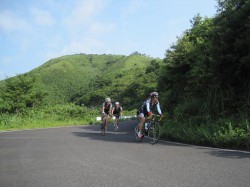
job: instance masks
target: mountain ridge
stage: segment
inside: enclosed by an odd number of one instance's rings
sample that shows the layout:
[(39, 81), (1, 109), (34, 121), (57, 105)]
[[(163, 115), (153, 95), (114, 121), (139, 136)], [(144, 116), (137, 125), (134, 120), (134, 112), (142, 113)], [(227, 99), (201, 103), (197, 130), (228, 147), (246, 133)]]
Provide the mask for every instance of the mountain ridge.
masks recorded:
[[(79, 105), (85, 105), (89, 107), (95, 106), (99, 106), (105, 97), (111, 97), (113, 101), (119, 101), (130, 108), (135, 107), (137, 104), (136, 98), (140, 101), (144, 98), (145, 93), (148, 87), (152, 87), (152, 84), (148, 81), (156, 82), (156, 77), (152, 77), (146, 81), (146, 69), (149, 68), (153, 61), (158, 63), (162, 63), (162, 59), (156, 59), (139, 53), (135, 53), (128, 56), (124, 55), (110, 55), (104, 54), (100, 55), (94, 54), (81, 54), (65, 55), (57, 58), (51, 59), (40, 66), (22, 75), (29, 77), (36, 77), (36, 89), (46, 91), (50, 103), (63, 103), (72, 102)], [(145, 82), (148, 85), (144, 85)]]

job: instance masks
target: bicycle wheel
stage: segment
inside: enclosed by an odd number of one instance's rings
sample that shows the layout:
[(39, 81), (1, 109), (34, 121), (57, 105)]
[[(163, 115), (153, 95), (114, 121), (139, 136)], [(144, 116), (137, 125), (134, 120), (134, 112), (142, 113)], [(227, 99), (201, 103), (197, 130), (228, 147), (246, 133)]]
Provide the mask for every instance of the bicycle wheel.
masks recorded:
[(153, 144), (157, 143), (160, 137), (160, 124), (157, 122), (155, 122), (151, 124), (148, 131), (148, 136), (152, 139), (151, 144)]
[(105, 127), (104, 129), (105, 123), (102, 123), (101, 128), (101, 134), (104, 135), (105, 133)]
[(106, 130), (105, 126), (106, 122), (106, 118), (105, 118), (102, 125), (101, 130), (101, 134), (104, 136), (106, 134)]
[(116, 132), (118, 128), (117, 123), (117, 119), (115, 119), (114, 126), (114, 132)]
[(135, 137), (138, 142), (141, 142), (144, 137), (144, 133), (140, 139), (138, 136), (139, 128), (139, 124), (135, 126)]

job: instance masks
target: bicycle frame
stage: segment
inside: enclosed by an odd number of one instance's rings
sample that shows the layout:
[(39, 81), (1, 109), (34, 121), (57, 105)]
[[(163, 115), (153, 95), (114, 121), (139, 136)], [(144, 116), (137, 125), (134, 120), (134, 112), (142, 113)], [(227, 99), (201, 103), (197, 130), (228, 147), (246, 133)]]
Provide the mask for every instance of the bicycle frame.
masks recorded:
[(152, 140), (151, 144), (153, 144), (157, 143), (160, 137), (160, 126), (159, 121), (161, 120), (157, 119), (161, 117), (160, 116), (155, 114), (154, 113), (151, 119), (148, 118), (145, 123), (148, 123), (148, 127), (149, 128), (145, 129), (145, 125), (143, 130), (142, 134), (143, 132), (143, 136), (140, 140), (137, 135), (139, 127), (139, 123), (135, 128), (135, 134), (136, 138), (139, 142), (142, 141), (143, 137), (146, 136), (151, 138)]
[(101, 134), (104, 135), (106, 134), (106, 130), (107, 126), (106, 126), (108, 115), (106, 114), (104, 114), (103, 118), (103, 122), (101, 128)]
[(118, 118), (115, 114), (114, 127), (114, 131), (116, 132), (118, 128), (118, 124), (119, 116)]

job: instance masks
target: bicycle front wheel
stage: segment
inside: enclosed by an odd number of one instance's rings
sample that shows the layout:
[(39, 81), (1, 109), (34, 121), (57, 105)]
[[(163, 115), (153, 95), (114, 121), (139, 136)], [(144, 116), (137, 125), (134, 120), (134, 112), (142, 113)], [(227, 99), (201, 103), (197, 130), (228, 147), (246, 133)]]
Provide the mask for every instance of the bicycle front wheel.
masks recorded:
[(114, 126), (114, 131), (115, 133), (118, 129), (118, 124), (117, 126), (118, 122), (117, 120), (119, 119), (115, 119)]
[(149, 128), (148, 132), (148, 136), (152, 139), (151, 144), (153, 144), (157, 143), (160, 137), (160, 124), (158, 122), (154, 122), (154, 124), (153, 122)]
[(105, 128), (106, 120), (108, 119), (105, 118), (102, 125), (101, 130), (101, 134), (104, 135), (106, 134), (106, 126)]

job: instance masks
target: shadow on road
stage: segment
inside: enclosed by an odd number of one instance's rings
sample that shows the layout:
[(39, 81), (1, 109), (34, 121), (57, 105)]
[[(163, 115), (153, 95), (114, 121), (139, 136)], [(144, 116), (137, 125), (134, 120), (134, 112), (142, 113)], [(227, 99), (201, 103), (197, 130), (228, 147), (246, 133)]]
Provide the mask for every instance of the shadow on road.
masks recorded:
[(81, 130), (78, 132), (72, 132), (75, 136), (82, 137), (87, 137), (87, 138), (92, 140), (109, 141), (121, 143), (121, 142), (132, 143), (137, 143), (137, 142), (134, 137), (133, 130), (133, 129), (135, 122), (133, 121), (128, 121), (124, 122), (121, 122), (120, 125), (119, 130), (116, 132), (114, 132), (114, 129), (113, 124), (109, 123), (106, 135), (101, 135), (101, 125), (97, 125), (87, 126), (80, 127)]
[[(86, 126), (79, 127), (80, 130), (77, 132), (72, 132), (75, 136), (88, 138), (89, 139), (94, 140), (107, 141), (121, 143), (129, 143), (146, 144), (150, 144), (151, 140), (150, 138), (144, 137), (144, 139), (140, 142), (138, 142), (135, 138), (134, 132), (134, 128), (137, 122), (135, 121), (124, 121), (126, 122), (121, 122), (120, 125), (118, 132), (114, 132), (113, 124), (109, 123), (108, 128), (107, 134), (103, 136), (102, 134), (101, 136), (101, 127), (100, 125), (96, 125)], [(166, 146), (170, 146), (187, 147), (191, 145), (180, 144), (177, 144), (169, 142), (158, 141), (157, 144), (151, 146), (163, 145)]]
[(215, 150), (211, 150), (207, 152), (207, 154), (219, 157), (234, 159), (246, 158), (250, 158), (250, 152), (241, 151), (227, 150), (213, 149)]
[(131, 136), (131, 134), (127, 132), (119, 132), (113, 133), (115, 132), (109, 132), (109, 130), (105, 136), (101, 135), (100, 131), (94, 131), (92, 132), (73, 132), (73, 134), (79, 137), (83, 137), (88, 138), (92, 140), (108, 141), (120, 143), (125, 143), (123, 142), (130, 143), (137, 143), (133, 136)]

